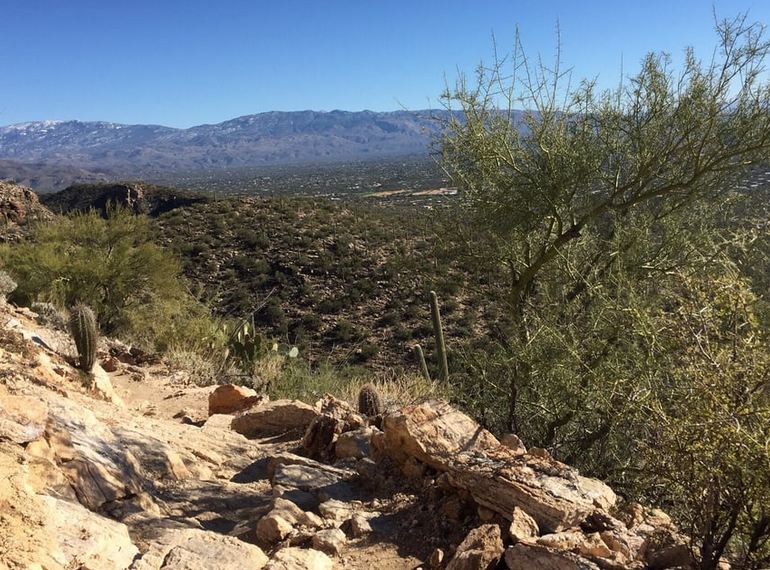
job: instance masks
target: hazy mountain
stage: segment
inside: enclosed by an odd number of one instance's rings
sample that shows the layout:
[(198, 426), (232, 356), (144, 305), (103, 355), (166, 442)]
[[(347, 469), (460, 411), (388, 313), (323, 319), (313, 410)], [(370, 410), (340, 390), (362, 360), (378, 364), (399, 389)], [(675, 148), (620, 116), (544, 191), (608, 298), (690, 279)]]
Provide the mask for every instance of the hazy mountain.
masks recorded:
[(0, 180), (9, 180), (39, 191), (54, 191), (78, 183), (94, 183), (109, 180), (113, 178), (110, 173), (85, 169), (65, 164), (51, 164), (40, 162), (23, 162), (0, 159)]
[(0, 127), (0, 158), (23, 162), (42, 162), (88, 169), (108, 170), (116, 174), (129, 174), (133, 177), (146, 173), (209, 168), (363, 159), (427, 153), (430, 140), (440, 127), (437, 117), (447, 117), (444, 111), (351, 112), (341, 111), (322, 112), (303, 111), (299, 112), (273, 112), (244, 116), (217, 124), (178, 129), (154, 125), (125, 125), (107, 122), (43, 121)]

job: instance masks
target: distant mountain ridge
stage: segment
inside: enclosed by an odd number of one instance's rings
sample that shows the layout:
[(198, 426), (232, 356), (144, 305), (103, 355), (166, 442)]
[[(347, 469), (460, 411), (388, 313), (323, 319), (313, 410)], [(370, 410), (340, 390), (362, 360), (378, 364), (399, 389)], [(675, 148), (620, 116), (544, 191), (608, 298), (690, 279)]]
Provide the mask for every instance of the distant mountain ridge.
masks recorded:
[(382, 112), (315, 111), (271, 112), (243, 116), (216, 124), (180, 129), (155, 125), (126, 125), (108, 122), (52, 121), (29, 122), (0, 127), (0, 158), (24, 163), (40, 162), (135, 176), (158, 172), (221, 168), (225, 167), (372, 159), (402, 155), (426, 154), (432, 139), (439, 131), (448, 111), (424, 111)]

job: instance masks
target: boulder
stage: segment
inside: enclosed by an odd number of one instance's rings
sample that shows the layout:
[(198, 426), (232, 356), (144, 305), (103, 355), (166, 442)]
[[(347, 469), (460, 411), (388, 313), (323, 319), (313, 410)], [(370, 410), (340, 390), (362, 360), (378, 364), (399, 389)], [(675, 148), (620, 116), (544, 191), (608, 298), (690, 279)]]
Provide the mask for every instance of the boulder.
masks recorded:
[(322, 519), (314, 513), (304, 511), (292, 501), (278, 497), (273, 500), (273, 508), (272, 512), (279, 514), (284, 518), (293, 524), (302, 525), (311, 528), (320, 528), (323, 524)]
[(446, 566), (446, 570), (484, 570), (495, 567), (503, 553), (504, 549), (499, 526), (492, 524), (486, 524), (470, 531), (458, 548), (453, 558)]
[(108, 373), (112, 373), (116, 372), (119, 368), (121, 363), (116, 357), (111, 356), (101, 361), (102, 368)]
[(509, 537), (513, 543), (527, 540), (539, 536), (539, 528), (535, 520), (519, 507), (514, 507), (509, 528)]
[[(353, 470), (331, 466), (306, 458), (289, 453), (281, 453), (272, 457), (267, 466), (267, 471), (273, 485), (274, 493), (278, 495), (289, 495), (294, 491), (311, 494), (314, 502), (323, 501), (329, 498), (344, 499), (352, 498), (354, 492), (349, 481), (357, 478), (358, 474)], [(307, 503), (307, 497), (303, 497), (301, 501)]]
[(347, 541), (346, 537), (343, 531), (337, 528), (320, 531), (313, 536), (312, 541), (313, 548), (338, 557), (341, 553), (343, 548)]
[(504, 560), (509, 570), (600, 570), (599, 566), (588, 560), (574, 553), (552, 549), (541, 545), (523, 543), (519, 543), (506, 549), (504, 556)]
[(2, 228), (0, 228), (0, 240), (5, 241), (15, 241), (21, 238), (35, 222), (46, 222), (51, 220), (55, 217), (50, 210), (41, 204), (37, 194), (28, 188), (0, 180), (0, 216), (3, 220)]
[(369, 456), (370, 449), (370, 443), (372, 435), (378, 430), (373, 427), (367, 426), (351, 431), (343, 433), (338, 437), (335, 447), (335, 454), (338, 459), (350, 458), (361, 459)]
[(354, 514), (349, 520), (350, 535), (355, 538), (359, 538), (372, 532), (372, 528), (367, 518), (361, 514)]
[(278, 467), (281, 466), (295, 465), (319, 470), (333, 475), (342, 480), (348, 480), (355, 477), (357, 473), (349, 469), (331, 466), (309, 458), (287, 452), (273, 454), (268, 461), (267, 470), (267, 475), (272, 480)]
[(537, 539), (537, 544), (556, 549), (570, 551), (587, 557), (606, 558), (613, 556), (613, 551), (607, 546), (598, 533), (594, 533), (584, 534), (580, 529), (571, 529), (562, 532), (545, 535)]
[(333, 561), (324, 553), (314, 549), (306, 549), (295, 547), (290, 547), (279, 550), (264, 568), (267, 570), (331, 570), (333, 567)]
[(311, 528), (320, 528), (323, 524), (322, 519), (313, 513), (304, 511), (291, 501), (278, 497), (273, 500), (273, 509), (258, 521), (256, 529), (257, 538), (264, 543), (272, 544), (282, 540), (288, 536), (296, 525), (302, 525)]
[(503, 435), (500, 439), (500, 443), (518, 454), (526, 454), (527, 450), (525, 446), (521, 440), (517, 435), (512, 433), (508, 433)]
[(412, 457), (440, 471), (446, 472), (451, 485), (469, 492), (477, 503), (498, 513), (510, 520), (515, 507), (519, 507), (533, 517), (541, 529), (547, 532), (554, 532), (575, 526), (596, 509), (609, 510), (616, 502), (615, 493), (601, 481), (580, 476), (577, 471), (553, 459), (529, 455), (522, 455), (502, 445), (490, 434), (469, 417), (455, 410), (444, 401), (429, 401), (416, 406), (408, 406), (384, 417), (384, 452), (400, 465), (405, 465)]
[(211, 416), (215, 414), (233, 414), (242, 411), (260, 404), (266, 400), (267, 396), (260, 396), (255, 390), (245, 387), (232, 384), (227, 384), (216, 387), (208, 398), (208, 415)]
[(342, 524), (353, 516), (355, 511), (354, 507), (349, 503), (348, 503), (334, 499), (330, 499), (321, 503), (319, 506), (319, 511), (323, 518), (331, 521), (338, 526)]
[(264, 544), (273, 544), (286, 538), (293, 531), (293, 525), (279, 514), (271, 512), (261, 518), (258, 522), (256, 528), (256, 535), (258, 540)]
[(652, 570), (662, 570), (672, 568), (676, 568), (687, 569), (694, 568), (694, 558), (692, 550), (685, 544), (675, 544), (663, 548), (654, 552), (647, 558), (648, 567)]
[(413, 457), (441, 471), (445, 471), (449, 460), (455, 454), (466, 451), (484, 451), (499, 447), (500, 443), (491, 433), (481, 427), (468, 416), (456, 410), (446, 402), (433, 400), (414, 406), (408, 406), (396, 412), (386, 415), (383, 421), (384, 443), (389, 454), (400, 464), (405, 462), (408, 457)]
[(268, 563), (268, 558), (258, 546), (246, 543), (233, 537), (198, 529), (166, 529), (151, 545), (147, 552), (131, 566), (131, 570), (206, 570), (214, 567), (223, 570), (239, 570), (243, 568), (258, 570), (263, 568)]
[(304, 430), (318, 414), (315, 408), (297, 400), (278, 400), (264, 403), (255, 408), (236, 416), (231, 423), (231, 429), (247, 437), (253, 437), (283, 434), (290, 431), (299, 429)]
[(442, 549), (436, 548), (431, 554), (428, 562), (431, 569), (436, 569), (440, 568), (442, 563), (444, 559), (444, 552)]
[(308, 456), (318, 459), (332, 459), (335, 444), (341, 434), (366, 426), (366, 421), (364, 417), (353, 409), (348, 403), (327, 394), (315, 405), (320, 410), (320, 414), (310, 423), (303, 437), (302, 446)]
[(96, 568), (107, 570), (122, 570), (129, 567), (139, 552), (131, 540), (127, 526), (87, 510), (78, 504), (48, 496), (42, 496), (41, 499), (48, 510), (47, 531), (57, 545), (48, 554), (65, 568)]
[(113, 403), (124, 408), (124, 403), (113, 387), (111, 380), (107, 372), (101, 366), (97, 361), (94, 366), (89, 376), (91, 384), (90, 388), (99, 398)]

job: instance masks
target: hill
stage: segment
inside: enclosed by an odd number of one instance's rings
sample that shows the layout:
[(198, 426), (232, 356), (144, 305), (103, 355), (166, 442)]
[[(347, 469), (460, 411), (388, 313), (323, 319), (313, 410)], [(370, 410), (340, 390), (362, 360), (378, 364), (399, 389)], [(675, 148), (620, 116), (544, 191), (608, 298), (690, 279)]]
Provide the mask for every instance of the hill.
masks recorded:
[(52, 211), (61, 214), (65, 214), (75, 211), (83, 212), (93, 208), (105, 215), (110, 204), (126, 208), (137, 214), (145, 214), (154, 217), (175, 208), (208, 201), (207, 196), (197, 193), (139, 182), (122, 182), (117, 183), (79, 184), (70, 186), (56, 193), (42, 194), (40, 200)]
[(253, 314), (266, 334), (299, 346), (304, 357), (380, 367), (416, 366), (412, 353), (413, 345), (421, 341), (432, 355), (433, 339), (427, 292), (437, 290), (441, 302), (448, 342), (481, 333), (489, 313), (484, 288), (471, 286), (469, 269), (457, 263), (447, 265), (428, 230), (440, 211), (410, 206), (379, 206), (372, 202), (340, 203), (322, 199), (282, 197), (269, 199), (239, 198), (208, 202), (173, 210), (158, 218), (159, 240), (182, 256), (186, 276), (198, 286), (204, 300), (222, 314), (246, 318)]
[(24, 162), (44, 161), (50, 164), (90, 169), (108, 169), (116, 174), (146, 177), (152, 174), (227, 167), (369, 159), (413, 154), (426, 155), (431, 138), (439, 129), (437, 118), (446, 115), (441, 111), (352, 112), (340, 111), (323, 112), (302, 111), (298, 112), (272, 112), (243, 116), (217, 124), (178, 129), (154, 125), (126, 125), (107, 122), (49, 121), (26, 123), (0, 127), (0, 158)]

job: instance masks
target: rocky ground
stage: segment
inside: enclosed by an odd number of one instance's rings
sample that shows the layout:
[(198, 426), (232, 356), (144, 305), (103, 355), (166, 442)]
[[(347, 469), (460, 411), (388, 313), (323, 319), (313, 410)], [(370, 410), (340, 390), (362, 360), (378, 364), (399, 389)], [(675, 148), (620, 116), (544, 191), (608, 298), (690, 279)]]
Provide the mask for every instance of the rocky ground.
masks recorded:
[(177, 570), (222, 568), (285, 569), (375, 568), (388, 570), (421, 568), (600, 569), (689, 567), (689, 549), (664, 513), (634, 505), (620, 505), (612, 489), (550, 458), (544, 449), (527, 449), (513, 434), (499, 440), (444, 402), (430, 401), (366, 418), (331, 395), (312, 405), (295, 401), (270, 401), (246, 389), (232, 386), (202, 388), (190, 385), (186, 373), (173, 370), (115, 341), (103, 340), (98, 367), (90, 378), (72, 367), (72, 348), (65, 332), (41, 325), (35, 314), (3, 304), (0, 308), (0, 568)]

